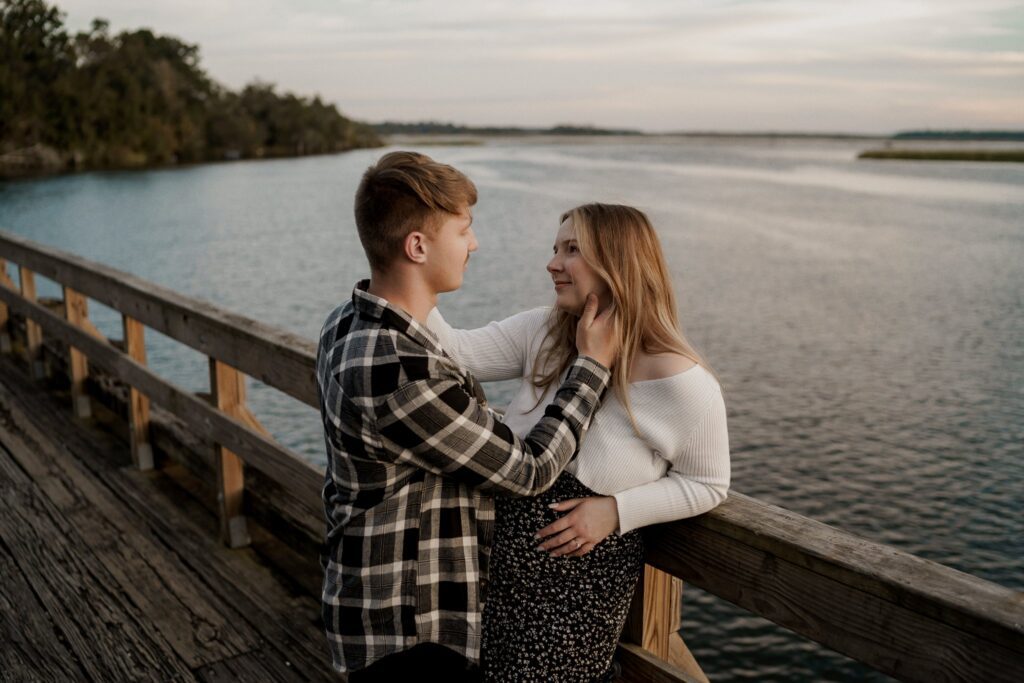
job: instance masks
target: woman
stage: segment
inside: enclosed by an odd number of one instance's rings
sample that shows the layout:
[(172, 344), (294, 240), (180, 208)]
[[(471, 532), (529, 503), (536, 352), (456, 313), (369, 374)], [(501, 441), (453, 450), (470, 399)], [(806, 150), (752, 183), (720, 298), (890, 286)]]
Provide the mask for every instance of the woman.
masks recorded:
[(628, 206), (588, 204), (564, 213), (548, 267), (556, 291), (555, 307), (533, 309), (476, 330), (452, 330), (435, 309), (427, 321), (445, 348), (482, 381), (524, 378), (503, 419), (516, 432), (524, 436), (539, 419), (573, 358), (576, 322), (589, 296), (597, 295), (601, 309), (616, 306), (621, 355), (613, 370), (612, 386), (591, 423), (576, 457), (548, 491), (532, 499), (499, 499), (484, 615), (483, 666), (487, 681), (607, 681), (615, 649), (644, 560), (639, 527), (701, 514), (725, 500), (730, 472), (725, 409), (719, 383), (680, 331), (671, 283), (657, 236), (644, 213)]

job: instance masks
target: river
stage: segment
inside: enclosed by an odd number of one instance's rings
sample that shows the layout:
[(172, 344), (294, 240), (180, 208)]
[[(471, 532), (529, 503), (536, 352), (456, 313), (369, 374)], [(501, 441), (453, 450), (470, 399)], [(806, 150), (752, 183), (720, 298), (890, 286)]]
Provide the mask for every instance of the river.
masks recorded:
[[(420, 150), (467, 172), (481, 191), (474, 224), (481, 248), (472, 257), (463, 290), (442, 296), (441, 307), (452, 324), (472, 326), (552, 300), (550, 280), (544, 269), (562, 210), (593, 200), (634, 204), (647, 211), (659, 231), (675, 281), (684, 328), (718, 372), (725, 390), (733, 458), (733, 489), (1015, 589), (1024, 590), (1024, 164), (856, 161), (864, 140), (665, 138), (485, 140), (483, 145), (429, 146)], [(228, 163), (150, 171), (95, 173), (0, 183), (0, 228), (79, 254), (314, 339), (328, 313), (367, 272), (352, 218), (352, 199), (360, 174), (382, 150), (300, 159)], [(688, 586), (684, 592), (684, 638), (713, 681), (815, 681), (886, 680), (882, 676)], [(323, 441), (316, 411), (254, 381), (249, 396), (253, 410), (279, 440), (313, 462), (324, 463)], [(159, 374), (194, 390), (207, 390), (206, 358), (148, 330), (149, 363)], [(91, 315), (102, 331), (120, 338), (119, 316), (92, 301)], [(509, 398), (513, 387), (505, 383), (488, 388), (495, 404)], [(59, 295), (53, 283), (40, 281), (40, 295)]]

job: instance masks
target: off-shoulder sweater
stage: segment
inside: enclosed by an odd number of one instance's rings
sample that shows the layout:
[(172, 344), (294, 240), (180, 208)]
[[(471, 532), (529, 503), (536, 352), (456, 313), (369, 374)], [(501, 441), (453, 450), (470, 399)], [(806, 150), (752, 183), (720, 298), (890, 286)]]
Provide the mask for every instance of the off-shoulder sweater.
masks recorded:
[[(597, 494), (614, 496), (617, 503), (620, 534), (651, 524), (690, 517), (710, 510), (726, 498), (730, 477), (730, 461), (725, 407), (720, 387), (714, 376), (699, 364), (687, 370), (664, 378), (631, 382), (628, 393), (640, 436), (634, 431), (626, 410), (612, 389), (607, 392), (581, 443), (579, 453), (566, 469)], [(503, 420), (517, 434), (525, 436), (540, 419), (557, 389), (557, 382), (549, 386), (542, 396), (530, 380), (547, 330), (551, 307), (532, 309), (474, 330), (454, 330), (435, 307), (426, 323), (438, 337), (443, 348), (482, 382), (524, 378), (506, 412)]]

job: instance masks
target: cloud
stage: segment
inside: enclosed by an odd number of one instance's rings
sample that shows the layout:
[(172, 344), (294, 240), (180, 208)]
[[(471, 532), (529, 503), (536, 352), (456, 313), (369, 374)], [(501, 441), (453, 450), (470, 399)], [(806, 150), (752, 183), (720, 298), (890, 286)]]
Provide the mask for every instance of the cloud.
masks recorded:
[[(257, 76), (299, 93), (319, 92), (352, 115), (370, 119), (442, 119), (475, 123), (516, 123), (542, 126), (565, 121), (656, 129), (690, 126), (711, 129), (724, 120), (757, 127), (760, 118), (749, 107), (763, 107), (765, 122), (786, 123), (788, 129), (844, 129), (882, 132), (914, 124), (910, 117), (935, 106), (926, 119), (957, 127), (1010, 126), (1024, 64), (1024, 10), (1019, 3), (996, 0), (881, 1), (789, 0), (769, 2), (642, 0), (633, 2), (600, 0), (497, 2), (490, 0), (328, 0), (176, 1), (72, 0), (61, 3), (73, 27), (84, 28), (95, 15), (111, 19), (114, 30), (147, 26), (201, 45), (205, 68), (214, 78), (236, 88)], [(951, 108), (940, 103), (960, 99), (965, 105)], [(998, 104), (1010, 104), (1011, 114), (998, 111)]]

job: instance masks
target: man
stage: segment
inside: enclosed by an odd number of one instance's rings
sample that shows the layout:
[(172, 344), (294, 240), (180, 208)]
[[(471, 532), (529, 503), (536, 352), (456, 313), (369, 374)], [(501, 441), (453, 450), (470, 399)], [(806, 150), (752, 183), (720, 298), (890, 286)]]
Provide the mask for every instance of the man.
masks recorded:
[(384, 156), (365, 172), (355, 198), (356, 225), (370, 265), (371, 278), (356, 285), (351, 299), (330, 313), (319, 339), (317, 374), (328, 459), (323, 496), (328, 527), (322, 609), (334, 666), (352, 681), (412, 679), (426, 671), (447, 681), (474, 680), (480, 645), (482, 605), (493, 520), (493, 494), (532, 496), (548, 488), (571, 458), (608, 382), (615, 353), (610, 312), (595, 316), (597, 300), (589, 302), (576, 333), (579, 354), (546, 414), (524, 441), (518, 438), (487, 409), (478, 383), (442, 350), (424, 323), (439, 293), (459, 288), (470, 254), (477, 249), (470, 210), (476, 201), (476, 187), (461, 172), (417, 153), (395, 152)]

